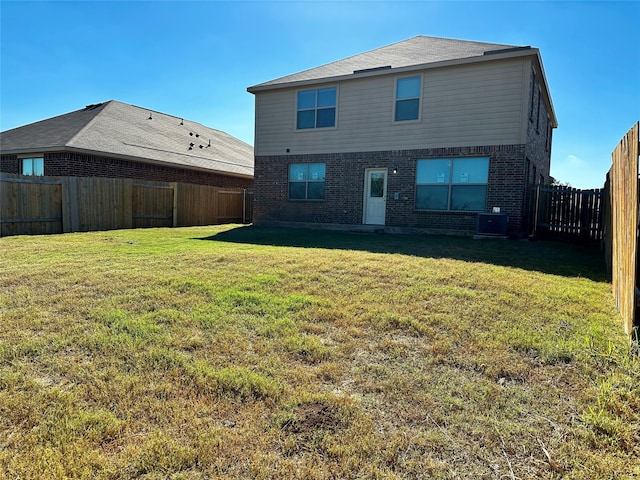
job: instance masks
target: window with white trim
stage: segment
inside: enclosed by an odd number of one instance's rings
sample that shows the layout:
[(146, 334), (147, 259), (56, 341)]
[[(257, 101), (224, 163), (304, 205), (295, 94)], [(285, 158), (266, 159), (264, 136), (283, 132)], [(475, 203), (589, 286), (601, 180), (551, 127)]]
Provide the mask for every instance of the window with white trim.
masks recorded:
[(421, 159), (417, 161), (416, 180), (416, 210), (471, 211), (484, 211), (486, 206), (489, 160), (488, 156), (468, 158)]
[(289, 200), (323, 200), (325, 196), (325, 183), (326, 163), (310, 163), (306, 164), (289, 164)]
[(420, 119), (420, 105), (421, 79), (420, 75), (415, 77), (399, 78), (396, 82), (396, 91), (395, 106), (394, 121), (398, 122), (416, 120)]
[(21, 158), (21, 169), (22, 175), (39, 176), (44, 176), (44, 161), (43, 157), (34, 157), (30, 158)]
[(296, 128), (299, 130), (306, 129), (327, 128), (336, 127), (337, 88), (335, 87), (317, 89), (300, 91), (297, 94), (297, 111)]

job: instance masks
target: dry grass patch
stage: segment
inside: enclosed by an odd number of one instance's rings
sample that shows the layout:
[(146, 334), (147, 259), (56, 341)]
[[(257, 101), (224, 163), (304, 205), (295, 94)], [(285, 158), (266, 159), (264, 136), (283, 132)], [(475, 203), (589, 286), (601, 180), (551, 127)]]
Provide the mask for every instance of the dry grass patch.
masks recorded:
[(640, 361), (630, 354), (598, 252), (553, 243), (479, 242), (461, 238), (383, 236), (221, 226), (178, 229), (153, 229), (0, 239), (0, 435), (0, 474), (10, 478), (177, 478), (190, 479), (219, 478), (629, 478), (640, 474), (637, 459), (640, 452)]

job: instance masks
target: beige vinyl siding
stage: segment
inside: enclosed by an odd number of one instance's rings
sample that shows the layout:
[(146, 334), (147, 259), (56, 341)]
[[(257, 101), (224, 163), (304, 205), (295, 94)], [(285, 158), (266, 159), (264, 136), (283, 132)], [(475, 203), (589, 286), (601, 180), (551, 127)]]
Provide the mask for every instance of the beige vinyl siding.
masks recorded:
[[(256, 155), (285, 155), (287, 149), (293, 154), (396, 150), (456, 146), (521, 144), (525, 142), (528, 98), (528, 74), (530, 70), (530, 61), (526, 59), (512, 59), (449, 67), (426, 69), (418, 73), (422, 75), (421, 119), (417, 121), (393, 123), (395, 82), (400, 75), (388, 74), (344, 81), (334, 84), (338, 87), (337, 128), (295, 131), (296, 101), (296, 88), (256, 93)], [(406, 73), (401, 76), (412, 76), (417, 73)]]

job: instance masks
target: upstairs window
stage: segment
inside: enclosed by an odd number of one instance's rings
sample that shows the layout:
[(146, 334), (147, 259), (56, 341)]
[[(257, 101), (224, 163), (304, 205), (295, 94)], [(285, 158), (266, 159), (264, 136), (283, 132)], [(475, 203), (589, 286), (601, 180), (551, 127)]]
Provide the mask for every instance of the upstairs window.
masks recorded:
[(488, 176), (489, 158), (483, 157), (476, 158), (432, 159), (418, 160), (416, 175), (416, 210), (472, 211), (485, 211)]
[(22, 175), (39, 176), (44, 176), (44, 159), (41, 157), (36, 157), (32, 158), (22, 158)]
[(325, 183), (326, 163), (311, 163), (307, 164), (289, 164), (289, 200), (323, 200), (325, 196)]
[(300, 130), (303, 129), (328, 128), (336, 126), (336, 111), (337, 87), (300, 91), (297, 93), (297, 119), (296, 128)]
[(396, 86), (395, 112), (394, 119), (397, 122), (415, 120), (419, 119), (420, 106), (421, 76), (419, 76), (397, 79)]

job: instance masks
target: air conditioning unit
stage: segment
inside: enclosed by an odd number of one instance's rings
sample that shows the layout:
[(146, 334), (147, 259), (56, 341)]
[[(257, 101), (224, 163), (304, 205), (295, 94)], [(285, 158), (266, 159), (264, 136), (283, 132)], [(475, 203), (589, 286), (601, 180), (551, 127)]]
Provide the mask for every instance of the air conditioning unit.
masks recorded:
[(505, 236), (507, 235), (508, 219), (508, 215), (503, 213), (479, 213), (477, 223), (477, 235), (488, 235)]

